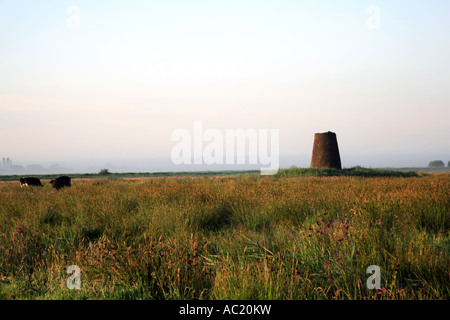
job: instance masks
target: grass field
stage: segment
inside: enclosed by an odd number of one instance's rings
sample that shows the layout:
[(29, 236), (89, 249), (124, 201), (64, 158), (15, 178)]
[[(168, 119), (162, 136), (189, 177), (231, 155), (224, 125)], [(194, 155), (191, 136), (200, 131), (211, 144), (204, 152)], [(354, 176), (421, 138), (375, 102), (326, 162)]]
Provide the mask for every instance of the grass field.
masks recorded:
[[(281, 171), (277, 176), (242, 175), (225, 177), (117, 178), (74, 179), (72, 187), (57, 191), (44, 180), (44, 187), (20, 188), (18, 181), (0, 182), (0, 299), (449, 299), (450, 217), (450, 178), (449, 174), (389, 176), (377, 174), (361, 176), (320, 176), (305, 174), (293, 169)], [(69, 290), (65, 284), (69, 276), (65, 271), (71, 264), (81, 268), (81, 290)], [(379, 265), (381, 273), (381, 289), (369, 290), (365, 284), (370, 275), (366, 271), (370, 265)]]

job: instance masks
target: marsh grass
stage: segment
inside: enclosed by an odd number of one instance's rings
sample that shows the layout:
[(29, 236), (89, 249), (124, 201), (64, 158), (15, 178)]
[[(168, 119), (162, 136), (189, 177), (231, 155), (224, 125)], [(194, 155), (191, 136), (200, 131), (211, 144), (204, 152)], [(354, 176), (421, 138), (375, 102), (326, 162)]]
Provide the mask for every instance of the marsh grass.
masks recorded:
[[(207, 178), (203, 177), (165, 178), (143, 180), (105, 179), (74, 180), (72, 187), (57, 191), (47, 185), (41, 188), (20, 188), (16, 182), (0, 182), (0, 299), (449, 299), (449, 269), (450, 177), (443, 175), (412, 177), (261, 177), (254, 174), (233, 177)], [(380, 265), (382, 290), (369, 290), (366, 286), (368, 265)], [(73, 263), (81, 268), (81, 290), (68, 290), (66, 268)]]

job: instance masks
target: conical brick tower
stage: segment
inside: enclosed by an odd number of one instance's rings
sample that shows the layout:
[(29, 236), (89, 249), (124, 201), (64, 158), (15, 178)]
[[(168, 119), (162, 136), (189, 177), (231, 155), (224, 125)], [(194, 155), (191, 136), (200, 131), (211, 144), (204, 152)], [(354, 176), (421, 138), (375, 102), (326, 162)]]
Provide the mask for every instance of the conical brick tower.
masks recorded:
[(341, 164), (340, 155), (336, 135), (334, 132), (329, 131), (324, 133), (316, 133), (314, 137), (314, 142), (311, 163), (311, 168), (334, 168), (340, 170), (342, 169)]

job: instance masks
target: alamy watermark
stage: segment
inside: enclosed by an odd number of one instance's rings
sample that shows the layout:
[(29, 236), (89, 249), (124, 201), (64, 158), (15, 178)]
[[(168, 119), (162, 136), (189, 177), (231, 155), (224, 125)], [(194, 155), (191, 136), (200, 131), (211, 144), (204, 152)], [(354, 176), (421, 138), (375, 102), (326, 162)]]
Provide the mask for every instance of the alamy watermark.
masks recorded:
[(371, 274), (371, 275), (367, 280), (366, 284), (368, 289), (372, 290), (375, 289), (381, 289), (381, 270), (379, 266), (375, 265), (371, 265), (366, 269), (366, 273)]
[(220, 165), (225, 164), (260, 164), (261, 175), (272, 175), (277, 173), (279, 168), (279, 129), (257, 129), (226, 129), (225, 134), (217, 128), (211, 128), (203, 131), (203, 125), (202, 121), (195, 121), (194, 126), (193, 135), (189, 130), (182, 128), (173, 131), (171, 137), (171, 141), (179, 142), (172, 148), (171, 155), (171, 159), (173, 163), (177, 165), (184, 164), (202, 164), (211, 165), (216, 164)]
[[(66, 273), (70, 275), (66, 281), (66, 285), (69, 290), (81, 290), (81, 269), (76, 265), (71, 265), (67, 268)], [(377, 289), (381, 289), (381, 270), (379, 266), (375, 265), (371, 265), (366, 269), (366, 273), (371, 274), (367, 279), (366, 285), (369, 290)]]
[(379, 6), (375, 5), (371, 5), (367, 8), (366, 12), (371, 15), (367, 18), (366, 24), (369, 30), (380, 30), (381, 28), (381, 10)]
[(66, 281), (66, 285), (69, 290), (80, 290), (81, 288), (81, 269), (76, 265), (71, 265), (67, 268), (66, 273), (70, 275)]
[(66, 24), (68, 28), (72, 30), (79, 29), (81, 28), (81, 10), (79, 6), (75, 5), (71, 5), (67, 7), (67, 14), (69, 15), (66, 21)]

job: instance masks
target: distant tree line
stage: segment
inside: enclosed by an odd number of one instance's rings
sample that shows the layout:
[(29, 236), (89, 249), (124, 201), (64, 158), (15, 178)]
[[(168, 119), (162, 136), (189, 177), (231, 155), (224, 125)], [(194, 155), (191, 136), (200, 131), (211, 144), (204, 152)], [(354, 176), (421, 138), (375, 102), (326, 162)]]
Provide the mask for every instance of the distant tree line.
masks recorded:
[(108, 170), (110, 169), (101, 169), (98, 174), (101, 175), (108, 175), (112, 173)]
[[(445, 167), (445, 163), (441, 160), (434, 160), (429, 162), (428, 167)], [(450, 159), (447, 164), (447, 167), (450, 167)]]

